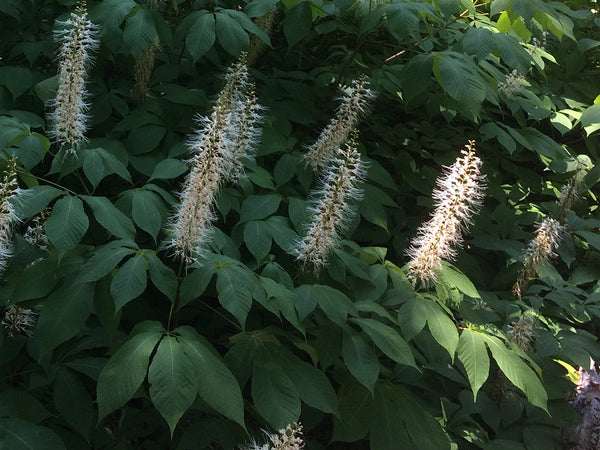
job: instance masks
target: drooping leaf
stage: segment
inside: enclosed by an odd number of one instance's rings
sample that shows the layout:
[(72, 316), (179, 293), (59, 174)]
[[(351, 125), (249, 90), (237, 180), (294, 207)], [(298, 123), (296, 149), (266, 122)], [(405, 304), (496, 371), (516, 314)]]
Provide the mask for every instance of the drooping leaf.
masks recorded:
[(458, 359), (460, 360), (465, 368), (473, 394), (473, 401), (477, 401), (477, 394), (479, 390), (483, 385), (487, 379), (489, 374), (489, 356), (484, 341), (478, 332), (466, 329), (461, 333), (456, 351)]
[(172, 435), (176, 425), (184, 413), (192, 404), (196, 396), (197, 387), (194, 366), (184, 351), (185, 346), (173, 336), (164, 336), (159, 344), (148, 371), (148, 377), (150, 397), (154, 405), (168, 424)]
[(361, 335), (352, 333), (354, 334), (344, 334), (342, 354), (345, 364), (352, 375), (364, 386), (372, 393), (379, 374), (379, 362), (375, 353), (368, 343), (363, 339)]
[(147, 277), (146, 273), (147, 267), (147, 260), (143, 254), (138, 254), (127, 260), (117, 271), (111, 283), (110, 290), (115, 302), (115, 307), (118, 312), (121, 308), (126, 304), (143, 293), (147, 285)]
[(458, 344), (459, 337), (456, 325), (444, 311), (440, 305), (433, 301), (429, 300), (424, 302), (425, 309), (427, 310), (427, 323), (430, 331), (437, 342), (447, 350), (453, 361), (456, 348)]
[(390, 358), (397, 363), (412, 366), (416, 368), (416, 366), (412, 352), (405, 340), (392, 328), (374, 319), (360, 318), (351, 319), (351, 321), (358, 324), (363, 330), (370, 337), (380, 350)]
[(89, 220), (83, 208), (83, 203), (79, 198), (71, 196), (65, 196), (57, 201), (53, 207), (52, 212), (45, 225), (45, 229), (48, 239), (57, 249), (61, 256), (78, 244), (87, 230), (89, 225)]
[(101, 420), (108, 414), (122, 406), (132, 398), (146, 376), (151, 355), (162, 336), (162, 326), (153, 323), (153, 329), (142, 332), (131, 337), (119, 348), (106, 364), (99, 376), (97, 388), (97, 397), (99, 412), (99, 420)]
[(66, 450), (64, 443), (58, 435), (49, 428), (29, 423), (20, 419), (12, 418), (0, 418), (0, 440), (3, 448), (14, 450), (35, 450), (39, 449), (50, 450)]
[(64, 420), (87, 440), (89, 440), (89, 435), (93, 422), (94, 412), (92, 399), (85, 387), (76, 375), (66, 368), (62, 368), (57, 374), (54, 384), (53, 394), (54, 404)]
[(178, 281), (174, 270), (165, 265), (157, 255), (153, 253), (146, 253), (146, 258), (148, 262), (148, 267), (151, 281), (156, 287), (172, 301), (174, 301), (177, 291)]
[(135, 228), (131, 219), (124, 214), (117, 208), (113, 204), (108, 198), (104, 197), (80, 196), (92, 209), (95, 219), (108, 231), (115, 236), (123, 239), (134, 240), (135, 236)]

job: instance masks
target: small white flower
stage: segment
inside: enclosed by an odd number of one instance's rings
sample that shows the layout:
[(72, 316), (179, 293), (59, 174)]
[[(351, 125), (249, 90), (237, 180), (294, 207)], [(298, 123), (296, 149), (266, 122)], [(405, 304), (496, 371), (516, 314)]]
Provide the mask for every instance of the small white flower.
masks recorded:
[(22, 308), (16, 305), (10, 305), (5, 309), (1, 323), (4, 328), (6, 329), (9, 336), (13, 337), (18, 334), (22, 334), (31, 335), (32, 329), (36, 322), (37, 314), (31, 309)]
[(336, 114), (319, 136), (316, 142), (308, 148), (308, 151), (305, 157), (307, 162), (315, 171), (325, 167), (335, 153), (338, 148), (342, 147), (344, 143), (356, 127), (360, 119), (369, 109), (369, 104), (375, 96), (374, 92), (368, 88), (369, 84), (367, 77), (363, 76), (353, 81), (350, 86), (343, 89), (341, 98), (342, 102)]
[(55, 32), (57, 36), (63, 43), (59, 52), (59, 68), (58, 72), (59, 82), (56, 97), (48, 103), (51, 110), (48, 117), (51, 126), (49, 132), (54, 141), (61, 145), (70, 143), (73, 153), (78, 144), (85, 140), (85, 133), (87, 129), (87, 113), (89, 106), (85, 100), (88, 94), (85, 88), (88, 67), (91, 61), (91, 54), (97, 47), (100, 42), (96, 39), (97, 27), (87, 17), (87, 13), (84, 8), (79, 8), (77, 13), (71, 13), (71, 18), (63, 22), (58, 22), (63, 28)]
[(364, 164), (361, 160), (355, 137), (352, 137), (346, 144), (344, 149), (339, 149), (324, 173), (321, 189), (313, 194), (318, 198), (311, 210), (313, 217), (305, 235), (296, 250), (298, 260), (311, 264), (317, 273), (327, 262), (329, 254), (339, 240), (339, 236), (344, 230), (347, 222), (353, 213), (351, 201), (361, 199), (362, 192), (358, 186), (365, 176)]
[(498, 92), (505, 94), (508, 97), (513, 97), (524, 88), (528, 84), (525, 78), (519, 71), (515, 69), (510, 73), (506, 75), (504, 82), (498, 82)]
[(408, 253), (410, 257), (408, 277), (415, 283), (419, 280), (426, 282), (436, 280), (437, 274), (442, 266), (441, 259), (453, 259), (456, 255), (455, 247), (462, 244), (462, 232), (469, 224), (472, 216), (482, 203), (484, 178), (480, 173), (481, 161), (475, 154), (474, 140), (470, 142), (462, 152), (463, 157), (459, 157), (452, 166), (445, 168), (445, 174), (436, 181), (438, 189), (434, 190), (432, 196), (435, 201), (436, 207), (431, 219), (419, 228), (417, 235), (412, 241)]

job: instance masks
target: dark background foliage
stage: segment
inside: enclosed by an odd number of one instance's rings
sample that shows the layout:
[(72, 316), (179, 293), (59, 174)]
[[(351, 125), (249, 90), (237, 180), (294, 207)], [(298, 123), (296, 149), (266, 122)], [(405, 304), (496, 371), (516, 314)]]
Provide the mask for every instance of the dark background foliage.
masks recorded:
[[(0, 303), (35, 311), (38, 321), (29, 334), (2, 335), (0, 354), (0, 441), (6, 448), (234, 448), (262, 433), (301, 419), (308, 448), (467, 448), (561, 448), (560, 429), (578, 420), (568, 403), (577, 367), (600, 357), (597, 339), (599, 280), (598, 160), (600, 28), (596, 3), (504, 0), (475, 4), (469, 0), (409, 1), (252, 0), (248, 2), (105, 0), (88, 2), (89, 18), (99, 26), (100, 47), (89, 70), (90, 138), (73, 159), (48, 139), (47, 103), (55, 95), (58, 45), (52, 32), (78, 5), (72, 0), (3, 0), (0, 4), (0, 144), (3, 168), (11, 155), (17, 157), (19, 184), (27, 193), (16, 207), (21, 220), (14, 233), (14, 254), (0, 281)], [(240, 183), (223, 188), (217, 200), (218, 221), (208, 260), (185, 267), (163, 246), (169, 236), (168, 220), (189, 166), (186, 142), (197, 114), (209, 114), (228, 66), (248, 49), (259, 102), (266, 107), (262, 140)], [(318, 276), (301, 268), (291, 250), (306, 227), (308, 201), (319, 180), (301, 159), (338, 107), (339, 87), (366, 73), (378, 95), (360, 126), (360, 150), (369, 167), (363, 195), (345, 237)], [(487, 184), (485, 203), (471, 225), (457, 260), (446, 265), (435, 287), (415, 290), (405, 276), (406, 250), (418, 227), (432, 213), (434, 181), (470, 139), (475, 140)], [(568, 230), (551, 264), (541, 266), (520, 300), (510, 294), (537, 222), (560, 215), (557, 203), (562, 187), (577, 176), (580, 197), (562, 219)], [(527, 352), (515, 344), (513, 328), (523, 314), (533, 317), (533, 335)], [(47, 247), (38, 248), (22, 237), (44, 210)], [(142, 55), (155, 56), (146, 90), (135, 87)], [(501, 83), (516, 69), (525, 81), (515, 92), (502, 89)], [(260, 27), (266, 14), (273, 14), (272, 29), (266, 34)]]

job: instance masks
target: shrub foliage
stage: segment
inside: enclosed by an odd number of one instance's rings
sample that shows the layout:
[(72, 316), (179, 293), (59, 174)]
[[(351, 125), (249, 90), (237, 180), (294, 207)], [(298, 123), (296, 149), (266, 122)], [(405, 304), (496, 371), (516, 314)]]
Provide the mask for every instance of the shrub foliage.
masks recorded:
[(598, 208), (600, 101), (599, 17), (586, 1), (496, 0), (474, 4), (471, 0), (222, 0), (88, 0), (4, 0), (0, 2), (0, 200), (0, 297), (3, 331), (0, 335), (0, 447), (57, 449), (116, 448), (230, 449), (263, 437), (261, 430), (302, 430), (307, 448), (435, 449), (466, 448), (561, 448), (560, 429), (578, 421), (568, 401), (578, 367), (600, 358), (597, 330), (600, 314), (600, 242)]

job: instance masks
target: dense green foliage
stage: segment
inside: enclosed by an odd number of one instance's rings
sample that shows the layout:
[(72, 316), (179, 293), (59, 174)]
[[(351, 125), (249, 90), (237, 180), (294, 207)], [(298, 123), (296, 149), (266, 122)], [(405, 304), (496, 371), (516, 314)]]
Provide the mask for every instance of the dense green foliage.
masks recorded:
[[(0, 447), (13, 449), (156, 448), (236, 448), (265, 429), (277, 430), (301, 420), (307, 448), (434, 449), (561, 449), (560, 428), (578, 420), (568, 403), (574, 369), (600, 357), (597, 331), (600, 315), (600, 239), (597, 197), (600, 115), (600, 20), (587, 3), (504, 0), (475, 4), (468, 0), (313, 1), (89, 0), (87, 8), (100, 40), (88, 73), (90, 113), (88, 140), (73, 154), (53, 141), (46, 115), (57, 88), (57, 20), (66, 20), (77, 5), (76, 0), (1, 0), (0, 11), (0, 163), (8, 181), (14, 155), (21, 193), (13, 205), (20, 220), (12, 236), (13, 253), (0, 277), (0, 304), (6, 309), (0, 341)], [(218, 221), (204, 260), (185, 265), (164, 245), (171, 239), (169, 222), (189, 166), (186, 139), (195, 127), (195, 114), (208, 115), (222, 87), (226, 68), (250, 47), (250, 70), (259, 103), (265, 107), (261, 143), (238, 183), (225, 184), (216, 200)], [(297, 261), (293, 250), (306, 228), (311, 198), (320, 178), (301, 159), (336, 110), (340, 88), (366, 73), (377, 96), (360, 125), (359, 149), (369, 168), (348, 231), (318, 275)], [(409, 242), (433, 211), (432, 191), (443, 166), (451, 166), (468, 140), (474, 140), (486, 179), (485, 199), (455, 260), (445, 264), (435, 284), (415, 287), (406, 276)], [(537, 225), (545, 217), (556, 217), (566, 228), (554, 259), (535, 268), (519, 299), (512, 294)], [(573, 179), (579, 196), (568, 209), (557, 204), (561, 191)], [(27, 232), (40, 224), (47, 240), (43, 246)], [(18, 313), (37, 315), (35, 323), (24, 324)], [(263, 19), (269, 13), (274, 21), (268, 34)]]

